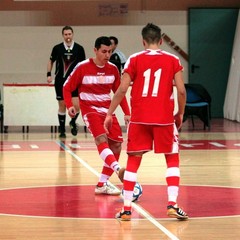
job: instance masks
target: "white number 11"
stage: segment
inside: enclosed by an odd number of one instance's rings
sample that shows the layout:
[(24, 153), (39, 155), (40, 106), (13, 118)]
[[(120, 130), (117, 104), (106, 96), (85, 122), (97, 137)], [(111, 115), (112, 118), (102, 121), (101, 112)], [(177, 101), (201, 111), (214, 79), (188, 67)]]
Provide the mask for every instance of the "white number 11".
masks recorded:
[[(144, 85), (143, 89), (142, 96), (145, 97), (148, 95), (150, 80), (151, 73), (151, 69), (149, 69), (144, 72)], [(158, 92), (160, 81), (162, 69), (158, 69), (154, 74), (155, 80), (154, 78), (154, 83), (153, 90), (151, 96), (155, 97), (155, 95), (156, 97)]]

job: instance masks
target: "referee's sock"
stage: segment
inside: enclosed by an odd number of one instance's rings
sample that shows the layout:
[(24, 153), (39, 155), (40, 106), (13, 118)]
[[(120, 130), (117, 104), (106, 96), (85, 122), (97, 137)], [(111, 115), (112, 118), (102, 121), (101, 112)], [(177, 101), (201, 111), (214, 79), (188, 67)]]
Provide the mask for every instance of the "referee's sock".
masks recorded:
[(60, 113), (59, 111), (58, 116), (58, 117), (60, 128), (61, 129), (59, 129), (61, 133), (65, 133), (65, 129), (66, 115), (65, 113)]

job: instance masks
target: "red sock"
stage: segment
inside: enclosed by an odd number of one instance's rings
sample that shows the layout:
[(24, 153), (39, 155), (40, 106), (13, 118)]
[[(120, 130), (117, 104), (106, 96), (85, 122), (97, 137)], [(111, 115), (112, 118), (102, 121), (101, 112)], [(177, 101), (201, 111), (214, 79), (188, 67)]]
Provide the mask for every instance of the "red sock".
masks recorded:
[(134, 187), (136, 183), (137, 177), (137, 171), (141, 163), (142, 156), (133, 156), (129, 155), (128, 158), (127, 164), (124, 176), (124, 210), (127, 211), (131, 211), (131, 204), (133, 193)]
[(124, 211), (131, 211), (131, 206), (124, 206)]
[(97, 146), (97, 147), (99, 154), (102, 160), (114, 171), (115, 171), (120, 167), (113, 153), (110, 149), (108, 144), (105, 142), (102, 143)]
[(140, 166), (142, 158), (142, 156), (129, 155), (128, 158), (126, 169), (127, 171), (136, 173), (138, 169)]
[[(102, 169), (101, 175), (99, 179), (99, 181), (97, 185), (98, 187), (102, 187), (108, 180), (112, 175), (114, 171), (108, 166), (105, 163)], [(114, 153), (115, 158), (118, 162), (120, 155), (120, 153)]]
[(168, 187), (168, 205), (175, 205), (177, 201), (179, 187), (180, 179), (179, 160), (179, 154), (166, 154), (165, 156), (167, 165), (166, 180)]

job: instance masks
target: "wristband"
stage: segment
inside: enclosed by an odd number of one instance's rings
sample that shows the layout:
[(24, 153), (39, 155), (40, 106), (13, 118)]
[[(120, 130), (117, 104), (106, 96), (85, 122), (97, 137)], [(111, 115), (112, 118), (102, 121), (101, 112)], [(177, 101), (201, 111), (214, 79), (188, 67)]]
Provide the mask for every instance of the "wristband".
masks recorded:
[(50, 77), (51, 76), (51, 72), (47, 72), (47, 77)]

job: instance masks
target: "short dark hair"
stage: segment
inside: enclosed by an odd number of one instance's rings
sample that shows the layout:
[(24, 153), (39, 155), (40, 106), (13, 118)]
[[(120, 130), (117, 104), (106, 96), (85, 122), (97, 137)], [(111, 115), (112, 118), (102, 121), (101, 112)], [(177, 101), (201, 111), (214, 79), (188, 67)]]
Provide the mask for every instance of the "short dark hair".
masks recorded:
[(62, 31), (62, 35), (63, 34), (65, 30), (71, 30), (73, 34), (73, 28), (72, 27), (67, 25), (68, 26), (63, 27)]
[(110, 40), (113, 40), (116, 46), (118, 43), (118, 38), (114, 36), (110, 36), (110, 38), (109, 36)]
[(111, 42), (109, 37), (105, 36), (100, 36), (102, 37), (98, 37), (95, 42), (95, 45), (94, 45), (96, 49), (98, 49), (102, 46), (101, 45), (111, 46)]
[(145, 41), (150, 44), (154, 43), (158, 43), (160, 41), (161, 37), (161, 29), (157, 26), (152, 23), (148, 23), (142, 30), (142, 36)]

